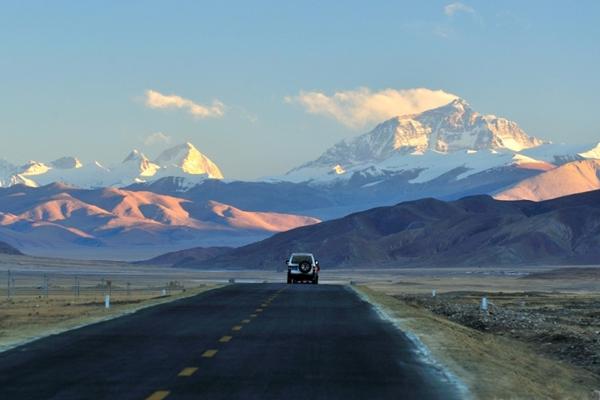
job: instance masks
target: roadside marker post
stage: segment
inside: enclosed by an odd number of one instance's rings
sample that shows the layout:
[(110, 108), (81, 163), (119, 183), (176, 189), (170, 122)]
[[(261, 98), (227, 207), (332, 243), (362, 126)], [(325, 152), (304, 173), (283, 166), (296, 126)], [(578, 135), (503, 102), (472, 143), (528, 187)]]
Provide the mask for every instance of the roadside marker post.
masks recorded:
[(109, 309), (110, 307), (110, 295), (105, 295), (104, 304), (105, 302), (105, 309)]
[(432, 297), (435, 298), (436, 296), (436, 291), (434, 288), (432, 291)]
[(480, 305), (480, 309), (486, 316), (488, 313), (488, 300), (486, 296), (482, 297)]

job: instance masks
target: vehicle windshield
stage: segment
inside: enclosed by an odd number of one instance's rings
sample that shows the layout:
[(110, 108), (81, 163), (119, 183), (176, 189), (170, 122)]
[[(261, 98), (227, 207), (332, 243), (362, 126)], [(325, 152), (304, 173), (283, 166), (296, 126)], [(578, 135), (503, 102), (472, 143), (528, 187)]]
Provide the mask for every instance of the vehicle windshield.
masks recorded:
[(294, 255), (292, 258), (292, 259), (291, 263), (295, 264), (299, 264), (306, 261), (310, 263), (312, 263), (312, 257), (309, 255)]

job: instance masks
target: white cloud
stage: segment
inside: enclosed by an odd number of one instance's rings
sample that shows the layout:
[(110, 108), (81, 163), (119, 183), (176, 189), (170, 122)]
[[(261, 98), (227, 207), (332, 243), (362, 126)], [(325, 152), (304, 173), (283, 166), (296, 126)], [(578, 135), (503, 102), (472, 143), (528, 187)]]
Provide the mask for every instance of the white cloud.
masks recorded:
[(462, 12), (470, 14), (476, 14), (475, 10), (471, 7), (463, 3), (459, 2), (454, 2), (444, 6), (444, 12), (446, 15), (451, 17), (458, 13)]
[(400, 90), (388, 89), (374, 92), (367, 88), (361, 88), (354, 90), (337, 92), (330, 96), (318, 91), (302, 92), (297, 96), (286, 97), (285, 101), (289, 103), (297, 103), (303, 106), (309, 113), (322, 115), (330, 117), (351, 128), (360, 128), (370, 123), (377, 123), (396, 116), (417, 113), (444, 105), (454, 100), (458, 96), (439, 90), (433, 90), (422, 88)]
[(171, 139), (173, 139), (168, 135), (167, 135), (162, 132), (156, 132), (147, 136), (144, 140), (144, 144), (147, 146), (151, 146), (157, 144), (167, 144), (171, 143)]
[(191, 100), (175, 95), (165, 95), (153, 90), (147, 90), (145, 94), (146, 98), (145, 103), (147, 107), (160, 109), (175, 108), (184, 109), (192, 115), (199, 118), (222, 117), (225, 112), (225, 107), (223, 103), (218, 100), (214, 100), (211, 105), (203, 105), (196, 103)]

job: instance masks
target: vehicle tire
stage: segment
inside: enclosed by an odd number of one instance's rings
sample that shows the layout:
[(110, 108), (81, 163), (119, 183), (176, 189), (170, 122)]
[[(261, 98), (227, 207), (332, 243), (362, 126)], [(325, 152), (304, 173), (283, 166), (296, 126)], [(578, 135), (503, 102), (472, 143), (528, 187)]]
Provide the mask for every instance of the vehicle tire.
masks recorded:
[(313, 277), (312, 284), (318, 284), (318, 276), (314, 276), (316, 277)]
[(287, 284), (291, 284), (292, 282), (292, 280), (290, 276), (288, 274), (287, 279)]
[(312, 266), (311, 263), (307, 262), (308, 261), (304, 261), (300, 263), (298, 267), (299, 271), (305, 274), (309, 273), (311, 269)]

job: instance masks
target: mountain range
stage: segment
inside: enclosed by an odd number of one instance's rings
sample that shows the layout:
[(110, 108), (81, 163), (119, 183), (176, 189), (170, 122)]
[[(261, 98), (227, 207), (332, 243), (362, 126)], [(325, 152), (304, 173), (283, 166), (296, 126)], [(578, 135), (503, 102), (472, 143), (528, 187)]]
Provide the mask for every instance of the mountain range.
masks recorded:
[(207, 249), (198, 249), (196, 258), (194, 249), (170, 255), (169, 260), (174, 266), (193, 268), (237, 268), (283, 270), (283, 262), (290, 252), (314, 252), (323, 268), (355, 267), (360, 268), (420, 266), (496, 266), (594, 264), (600, 263), (600, 190), (540, 202), (496, 200), (489, 196), (474, 196), (447, 202), (430, 198), (401, 203), (394, 206), (376, 208), (333, 220), (280, 233), (262, 241), (227, 251), (212, 257), (206, 257)]
[(149, 254), (157, 255), (170, 250), (201, 245), (217, 245), (222, 242), (239, 245), (262, 239), (274, 233), (300, 226), (320, 222), (315, 218), (282, 213), (245, 211), (232, 206), (214, 201), (193, 201), (176, 197), (141, 191), (131, 191), (115, 188), (91, 189), (79, 189), (60, 184), (51, 184), (46, 186), (35, 188), (18, 185), (0, 190), (0, 238), (7, 243), (31, 255), (58, 255), (66, 253), (87, 258), (141, 258)]
[[(280, 175), (243, 183), (262, 183), (267, 193), (272, 188), (268, 185), (286, 182), (324, 189), (335, 187), (336, 192), (347, 187), (353, 192), (363, 190), (385, 192), (376, 186), (384, 186), (392, 180), (395, 194), (417, 198), (429, 194), (437, 197), (456, 196), (474, 190), (484, 193), (495, 194), (525, 179), (574, 161), (600, 159), (600, 147), (596, 145), (574, 145), (556, 144), (528, 135), (515, 122), (493, 115), (483, 115), (473, 110), (465, 100), (457, 99), (444, 106), (413, 115), (398, 116), (383, 122), (369, 132), (337, 143), (315, 159)], [(186, 191), (212, 180), (222, 180), (224, 176), (218, 166), (191, 143), (185, 143), (165, 150), (153, 161), (137, 150), (133, 150), (120, 164), (108, 167), (97, 161), (85, 164), (75, 157), (63, 157), (50, 162), (30, 161), (24, 165), (16, 166), (6, 161), (0, 161), (0, 187), (22, 184), (29, 186), (42, 186), (56, 181), (81, 188), (124, 187), (165, 187), (164, 179), (171, 181), (169, 190)], [(472, 182), (479, 173), (495, 171), (493, 179), (486, 177), (487, 187)], [(374, 202), (401, 200), (379, 195)], [(436, 181), (435, 190), (426, 187), (428, 183)], [(344, 197), (327, 194), (330, 199)], [(235, 186), (241, 182), (228, 180)], [(336, 206), (345, 201), (337, 199)], [(440, 186), (440, 181), (446, 181), (446, 185)]]
[(135, 183), (139, 183), (159, 179), (163, 177), (182, 177), (190, 184), (194, 184), (206, 179), (223, 179), (222, 173), (216, 164), (203, 154), (192, 144), (188, 142), (165, 150), (153, 161), (149, 160), (144, 154), (137, 150), (132, 150), (119, 165), (107, 167), (97, 161), (84, 165), (77, 157), (66, 156), (50, 162), (30, 161), (23, 165), (16, 166), (4, 160), (0, 160), (0, 187), (7, 187), (20, 184), (32, 187), (36, 187), (58, 182), (83, 188), (122, 187)]
[[(315, 159), (291, 170), (285, 174), (248, 182), (206, 179), (191, 186), (180, 178), (163, 178), (129, 185), (129, 190), (146, 190), (188, 198), (219, 201), (249, 210), (286, 212), (307, 215), (326, 220), (373, 207), (428, 197), (449, 200), (477, 194), (488, 194), (500, 198), (544, 200), (582, 191), (600, 189), (600, 183), (591, 179), (590, 169), (577, 168), (578, 163), (593, 165), (600, 157), (600, 146), (596, 144), (584, 145), (555, 144), (526, 134), (515, 122), (492, 115), (483, 115), (476, 112), (461, 98), (444, 106), (418, 114), (395, 117), (378, 125), (369, 132), (337, 143)], [(567, 169), (569, 184), (545, 185), (544, 190), (535, 186), (536, 176), (549, 182), (554, 175), (564, 176)], [(526, 194), (527, 190), (519, 187), (529, 187), (533, 194)]]
[[(100, 257), (112, 246), (135, 248), (142, 257), (192, 246), (237, 246), (289, 228), (337, 218), (371, 208), (431, 197), (449, 202), (467, 196), (485, 194), (504, 200), (525, 199), (539, 201), (600, 188), (600, 145), (555, 144), (527, 134), (514, 122), (504, 118), (477, 113), (465, 100), (457, 99), (449, 104), (417, 114), (394, 117), (377, 125), (369, 132), (337, 143), (315, 158), (283, 174), (250, 181), (226, 180), (218, 166), (189, 142), (166, 149), (152, 160), (134, 149), (117, 165), (106, 167), (100, 162), (85, 163), (75, 157), (66, 156), (50, 162), (31, 161), (20, 167), (0, 160), (0, 239), (23, 250), (43, 255), (68, 249), (76, 256)], [(119, 204), (133, 202), (133, 211), (124, 212)], [(151, 254), (142, 252), (143, 243), (152, 244)], [(115, 251), (110, 256), (134, 258), (134, 253), (123, 255)]]
[(292, 170), (286, 174), (288, 179), (297, 180), (325, 178), (317, 176), (324, 173), (334, 177), (371, 167), (381, 171), (405, 169), (413, 160), (420, 160), (428, 153), (448, 155), (455, 152), (471, 154), (481, 151), (488, 153), (506, 152), (513, 153), (542, 145), (544, 141), (527, 135), (516, 123), (493, 115), (482, 115), (474, 111), (464, 99), (456, 99), (447, 105), (415, 115), (408, 115), (395, 117), (380, 124), (371, 131), (354, 138), (341, 141), (326, 151), (317, 159)]

